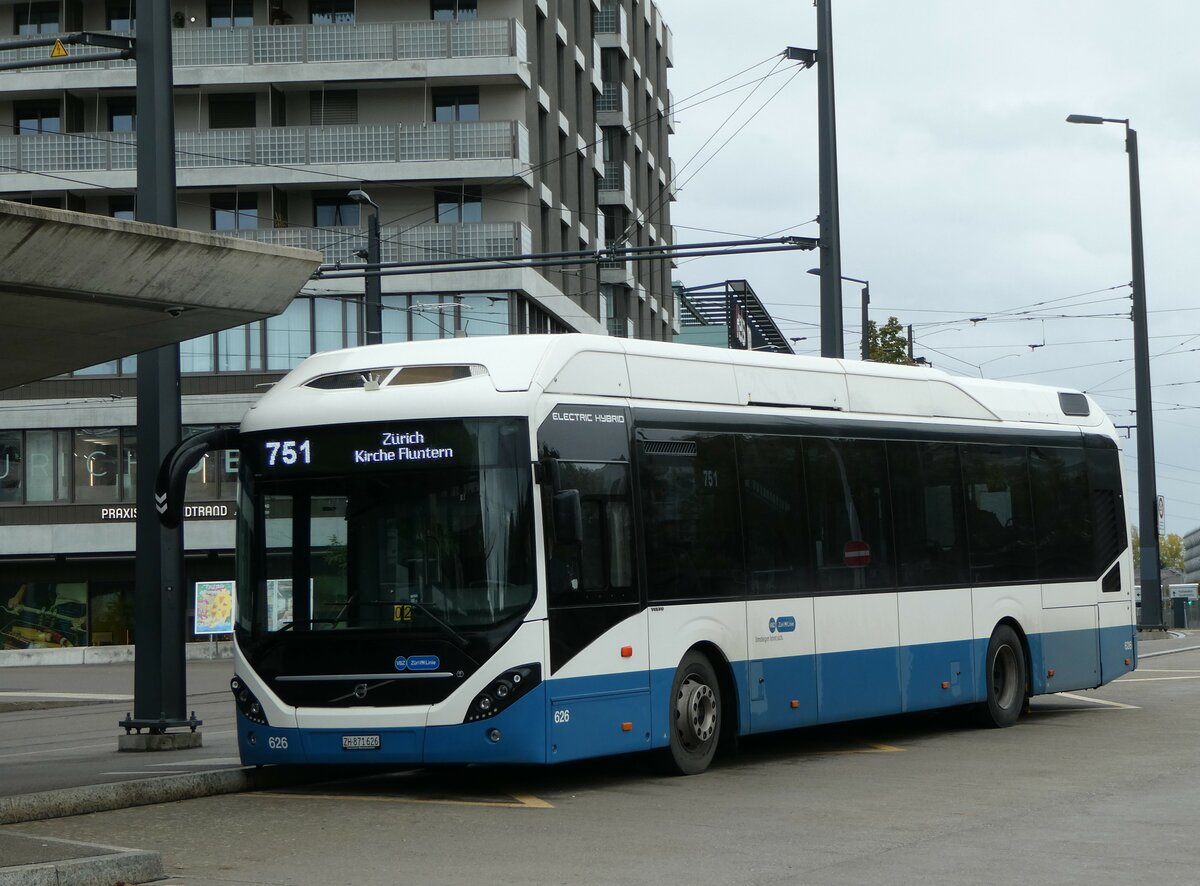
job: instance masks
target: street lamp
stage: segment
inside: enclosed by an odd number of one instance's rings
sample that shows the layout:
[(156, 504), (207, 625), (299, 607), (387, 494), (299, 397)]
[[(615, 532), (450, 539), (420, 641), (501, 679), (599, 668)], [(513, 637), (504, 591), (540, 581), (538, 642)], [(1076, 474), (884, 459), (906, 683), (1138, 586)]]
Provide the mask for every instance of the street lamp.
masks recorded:
[(369, 345), (382, 343), (382, 310), (380, 264), (380, 240), (379, 207), (366, 192), (356, 189), (348, 193), (348, 198), (361, 205), (366, 204), (373, 208), (369, 218), (367, 255), (366, 260), (369, 267), (365, 278), (365, 342)]
[(1159, 552), (1157, 500), (1148, 336), (1145, 278), (1137, 139), (1137, 134), (1127, 119), (1071, 114), (1065, 120), (1070, 123), (1085, 124), (1119, 123), (1125, 125), (1129, 172), (1131, 249), (1133, 277), (1131, 284), (1134, 328), (1135, 372), (1135, 404), (1137, 424), (1140, 542), (1141, 548), (1141, 626), (1149, 628), (1163, 628)]
[[(862, 361), (869, 361), (870, 357), (868, 308), (869, 304), (869, 281), (848, 276), (841, 275), (840, 280), (859, 283), (863, 285), (861, 310), (862, 318)], [(811, 275), (821, 276), (821, 268), (812, 268), (807, 271)]]

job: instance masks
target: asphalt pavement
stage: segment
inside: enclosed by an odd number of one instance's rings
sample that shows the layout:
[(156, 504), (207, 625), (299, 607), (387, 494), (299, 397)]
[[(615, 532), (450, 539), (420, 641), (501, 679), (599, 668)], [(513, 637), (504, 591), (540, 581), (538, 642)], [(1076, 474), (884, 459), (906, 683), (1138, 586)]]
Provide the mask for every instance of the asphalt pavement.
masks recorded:
[[(237, 755), (232, 701), (228, 687), (233, 662), (226, 660), (187, 663), (188, 708), (202, 721), (203, 747), (169, 752), (117, 752), (118, 723), (132, 708), (133, 664), (25, 667), (0, 667), (0, 886), (141, 883), (164, 876), (160, 850), (107, 845), (105, 833), (98, 842), (77, 842), (48, 834), (36, 824), (52, 819), (267, 788), (277, 790), (347, 775), (343, 772), (241, 767)], [(1200, 632), (1177, 632), (1157, 638), (1139, 638), (1140, 668), (1149, 669), (1157, 657), (1200, 648)], [(518, 793), (506, 798), (520, 808), (534, 800)], [(481, 805), (495, 804), (495, 798), (483, 798)]]

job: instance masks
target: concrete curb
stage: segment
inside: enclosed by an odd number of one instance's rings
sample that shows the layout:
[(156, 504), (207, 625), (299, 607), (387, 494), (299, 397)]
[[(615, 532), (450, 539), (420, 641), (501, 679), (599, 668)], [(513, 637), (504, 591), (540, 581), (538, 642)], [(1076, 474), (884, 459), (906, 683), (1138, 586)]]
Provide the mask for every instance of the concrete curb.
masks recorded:
[(310, 783), (317, 780), (313, 771), (286, 767), (272, 767), (260, 769), (241, 768), (102, 784), (4, 797), (0, 797), (0, 825), (55, 818), (225, 794)]
[(42, 845), (59, 844), (72, 850), (81, 848), (97, 850), (99, 854), (5, 867), (0, 867), (0, 886), (110, 886), (119, 882), (141, 883), (164, 878), (161, 853), (29, 835), (9, 833), (9, 839), (26, 839)]
[[(135, 659), (133, 645), (105, 646), (9, 650), (0, 651), (0, 667), (108, 664), (129, 662)], [(189, 661), (232, 659), (232, 641), (214, 642), (194, 642), (185, 644), (185, 659)]]

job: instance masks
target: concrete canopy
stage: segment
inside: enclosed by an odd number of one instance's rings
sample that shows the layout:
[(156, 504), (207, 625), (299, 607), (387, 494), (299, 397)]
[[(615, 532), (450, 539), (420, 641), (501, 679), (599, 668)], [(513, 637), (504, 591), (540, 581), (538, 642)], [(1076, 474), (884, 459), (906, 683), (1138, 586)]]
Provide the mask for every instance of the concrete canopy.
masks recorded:
[(218, 331), (282, 313), (322, 261), (319, 252), (249, 242), (214, 234), (0, 201), (0, 390)]

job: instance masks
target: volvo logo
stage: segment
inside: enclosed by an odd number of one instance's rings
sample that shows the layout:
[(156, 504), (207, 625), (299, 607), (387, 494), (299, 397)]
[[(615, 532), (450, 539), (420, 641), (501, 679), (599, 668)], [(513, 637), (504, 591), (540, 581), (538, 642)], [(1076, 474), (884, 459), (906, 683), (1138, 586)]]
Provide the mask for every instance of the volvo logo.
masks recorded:
[(368, 687), (366, 683), (360, 683), (355, 685), (353, 692), (354, 696), (358, 699), (364, 699), (368, 692)]

